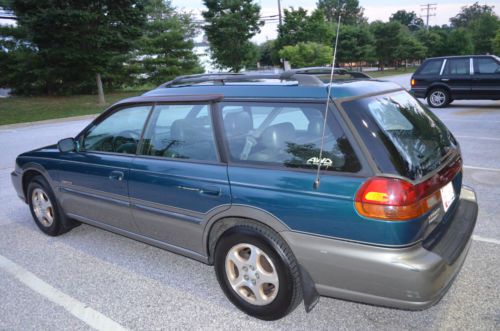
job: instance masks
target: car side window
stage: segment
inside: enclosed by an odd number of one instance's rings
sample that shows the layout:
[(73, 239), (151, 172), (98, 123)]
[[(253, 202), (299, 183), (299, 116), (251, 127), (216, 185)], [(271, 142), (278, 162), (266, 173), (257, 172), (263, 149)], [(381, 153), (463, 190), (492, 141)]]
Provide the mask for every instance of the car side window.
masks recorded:
[(444, 72), (445, 75), (469, 75), (470, 73), (470, 62), (469, 58), (459, 58), (457, 59), (448, 59), (446, 65)]
[(473, 59), (474, 63), (474, 73), (477, 74), (496, 74), (500, 73), (500, 64), (492, 58), (475, 58)]
[(143, 143), (143, 147), (140, 153), (142, 155), (179, 159), (190, 159), (206, 161), (217, 161), (217, 156), (211, 118), (209, 109), (210, 105), (188, 105), (174, 104), (172, 105), (157, 105), (154, 110), (144, 136)]
[[(242, 104), (230, 103), (223, 103), (222, 108), (222, 115), (224, 126), (224, 132), (228, 147), (231, 160), (235, 162), (245, 163), (278, 165), (292, 168), (315, 169), (321, 161), (322, 170), (353, 172), (359, 172), (361, 166), (344, 132), (333, 116), (329, 117), (325, 133), (323, 154), (320, 162), (319, 155), (324, 119), (324, 105), (318, 104), (285, 104), (275, 103), (271, 104), (249, 103)], [(258, 117), (258, 121), (252, 120)]]
[(438, 60), (430, 60), (423, 64), (423, 66), (419, 73), (419, 74), (426, 75), (439, 75), (440, 73), (443, 61), (444, 60), (440, 59)]
[(135, 154), (145, 122), (151, 108), (151, 106), (137, 106), (118, 110), (93, 127), (85, 134), (82, 145), (84, 151), (93, 151), (119, 153), (130, 154)]

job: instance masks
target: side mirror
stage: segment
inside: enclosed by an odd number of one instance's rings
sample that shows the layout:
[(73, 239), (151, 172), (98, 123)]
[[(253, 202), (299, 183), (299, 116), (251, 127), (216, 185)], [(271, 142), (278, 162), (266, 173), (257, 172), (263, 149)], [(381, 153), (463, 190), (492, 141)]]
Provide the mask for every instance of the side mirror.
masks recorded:
[(76, 151), (76, 143), (74, 139), (75, 138), (67, 138), (60, 140), (57, 144), (57, 146), (60, 152), (64, 153), (69, 152)]

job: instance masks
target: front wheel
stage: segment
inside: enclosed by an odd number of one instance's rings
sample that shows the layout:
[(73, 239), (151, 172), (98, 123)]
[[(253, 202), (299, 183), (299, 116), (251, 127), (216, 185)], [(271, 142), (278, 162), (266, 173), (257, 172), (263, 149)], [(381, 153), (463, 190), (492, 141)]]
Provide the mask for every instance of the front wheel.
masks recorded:
[(448, 91), (442, 88), (435, 88), (430, 91), (427, 97), (427, 102), (429, 106), (436, 108), (441, 108), (445, 107), (452, 101)]
[(28, 185), (27, 194), (30, 210), (34, 220), (39, 229), (49, 236), (56, 236), (65, 233), (80, 223), (67, 218), (59, 207), (57, 200), (48, 183), (42, 176), (35, 176)]
[(283, 317), (295, 309), (302, 299), (302, 294), (300, 284), (300, 275), (297, 262), (290, 249), (278, 235), (266, 227), (254, 224), (236, 226), (226, 231), (218, 242), (215, 251), (215, 271), (220, 285), (228, 299), (236, 306), (249, 315), (264, 320), (275, 320)]

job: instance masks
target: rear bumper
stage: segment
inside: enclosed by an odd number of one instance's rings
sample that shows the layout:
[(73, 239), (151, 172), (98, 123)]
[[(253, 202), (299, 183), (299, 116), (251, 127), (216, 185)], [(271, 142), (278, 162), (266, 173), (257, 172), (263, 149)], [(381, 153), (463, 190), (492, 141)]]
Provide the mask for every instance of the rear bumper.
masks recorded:
[(424, 248), (421, 243), (405, 248), (385, 248), (291, 232), (281, 233), (288, 242), (299, 262), (308, 272), (313, 280), (320, 295), (384, 306), (413, 310), (424, 309), (438, 302), (450, 286), (461, 268), (471, 244), (471, 236), (477, 217), (478, 208), (474, 191), (463, 187), (459, 204), (449, 228), (432, 248)]
[(410, 91), (411, 94), (416, 98), (425, 98), (426, 96), (426, 88), (412, 88)]

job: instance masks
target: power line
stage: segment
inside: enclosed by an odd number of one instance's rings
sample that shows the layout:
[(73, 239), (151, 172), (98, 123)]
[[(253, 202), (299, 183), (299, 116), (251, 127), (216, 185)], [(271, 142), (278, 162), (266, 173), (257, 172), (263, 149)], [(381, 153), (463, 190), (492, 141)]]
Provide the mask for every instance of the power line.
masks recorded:
[(437, 4), (435, 3), (427, 3), (429, 4), (421, 5), (421, 12), (424, 12), (424, 14), (420, 16), (422, 16), (426, 18), (426, 29), (430, 28), (429, 27), (429, 18), (436, 15), (435, 11), (437, 10)]

